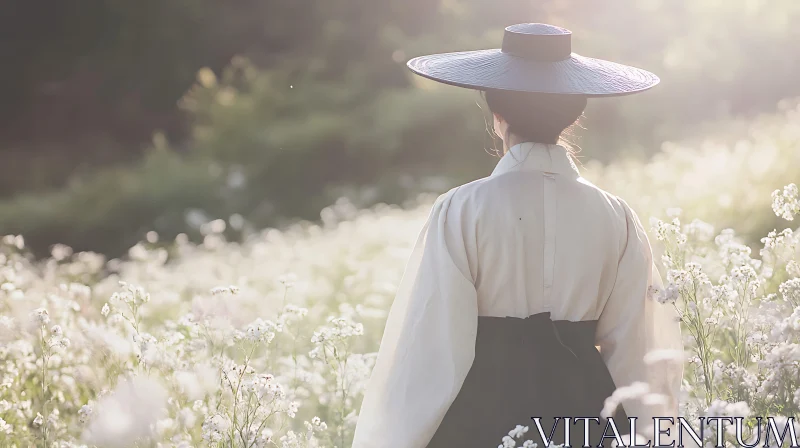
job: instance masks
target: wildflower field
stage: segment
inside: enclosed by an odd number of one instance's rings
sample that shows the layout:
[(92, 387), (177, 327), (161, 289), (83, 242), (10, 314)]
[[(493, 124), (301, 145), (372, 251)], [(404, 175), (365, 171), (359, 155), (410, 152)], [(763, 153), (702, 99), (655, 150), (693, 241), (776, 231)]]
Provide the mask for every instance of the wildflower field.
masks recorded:
[[(434, 198), (427, 197), (406, 208), (383, 206), (358, 211), (344, 200), (322, 211), (320, 224), (299, 224), (283, 230), (267, 229), (238, 243), (224, 240), (225, 220), (206, 223), (202, 245), (180, 238), (165, 242), (152, 232), (123, 259), (108, 260), (94, 253), (73, 253), (69, 247), (55, 246), (49, 259), (34, 261), (26, 252), (23, 235), (2, 237), (0, 252), (0, 447), (348, 447), (385, 319), (408, 256)], [(651, 237), (666, 286), (656, 297), (675, 304), (682, 317), (687, 351), (683, 415), (794, 416), (800, 408), (800, 260), (793, 223), (800, 210), (800, 108), (786, 105), (780, 114), (750, 123), (745, 140), (667, 146), (663, 154), (646, 164), (623, 162), (608, 166), (586, 164), (583, 176), (628, 200), (643, 220), (651, 223)], [(524, 428), (511, 429), (510, 435), (498, 434), (499, 446), (523, 445)], [(643, 398), (648, 389), (638, 386), (619, 396), (625, 400)]]

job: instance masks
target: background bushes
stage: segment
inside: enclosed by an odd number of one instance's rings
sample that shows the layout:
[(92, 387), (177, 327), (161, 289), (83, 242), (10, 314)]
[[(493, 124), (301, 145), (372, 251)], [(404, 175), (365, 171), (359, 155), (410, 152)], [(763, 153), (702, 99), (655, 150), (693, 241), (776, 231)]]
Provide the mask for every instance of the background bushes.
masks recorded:
[(152, 229), (164, 234), (194, 233), (194, 221), (239, 214), (254, 226), (279, 225), (289, 219), (317, 219), (320, 210), (344, 193), (366, 206), (376, 201), (401, 202), (418, 191), (436, 191), (489, 173), (495, 160), (485, 151), (492, 146), (478, 94), (411, 78), (403, 63), (421, 53), (499, 46), (504, 25), (525, 21), (552, 22), (572, 29), (574, 51), (645, 67), (662, 76), (662, 86), (639, 96), (591, 101), (579, 142), (585, 156), (605, 163), (624, 158), (645, 158), (658, 152), (665, 141), (690, 140), (710, 132), (748, 137), (738, 122), (775, 109), (779, 99), (800, 94), (800, 58), (789, 57), (800, 35), (794, 24), (800, 16), (800, 4), (792, 0), (756, 2), (746, 0), (677, 2), (653, 0), (586, 2), (550, 0), (533, 4), (513, 1), (395, 0), (376, 2), (334, 0), (142, 1), (99, 0), (56, 4), (37, 0), (10, 4), (0, 19), (5, 34), (0, 51), (10, 66), (0, 74), (0, 231), (25, 234), (30, 245), (41, 253), (56, 242), (115, 255)]

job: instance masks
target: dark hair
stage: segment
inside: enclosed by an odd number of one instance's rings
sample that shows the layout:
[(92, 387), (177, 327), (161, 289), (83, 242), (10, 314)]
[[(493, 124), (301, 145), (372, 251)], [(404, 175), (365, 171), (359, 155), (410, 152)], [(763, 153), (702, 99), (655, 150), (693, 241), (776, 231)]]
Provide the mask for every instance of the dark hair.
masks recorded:
[(562, 135), (567, 131), (567, 137), (572, 137), (571, 130), (582, 116), (587, 104), (587, 98), (582, 95), (530, 93), (496, 90), (489, 90), (481, 93), (490, 111), (502, 117), (508, 124), (508, 134), (514, 134), (528, 141), (552, 144), (563, 144), (573, 154), (572, 142), (566, 141)]

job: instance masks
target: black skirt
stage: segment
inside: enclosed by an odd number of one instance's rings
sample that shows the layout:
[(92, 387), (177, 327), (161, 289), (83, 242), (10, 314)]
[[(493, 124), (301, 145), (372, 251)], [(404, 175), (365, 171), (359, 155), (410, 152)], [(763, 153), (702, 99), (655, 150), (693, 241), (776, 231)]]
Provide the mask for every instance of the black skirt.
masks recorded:
[[(601, 439), (607, 422), (600, 417), (604, 402), (615, 390), (615, 384), (595, 344), (596, 321), (551, 321), (549, 313), (540, 313), (527, 318), (495, 317), (479, 316), (478, 321), (475, 360), (458, 394), (429, 444), (428, 448), (494, 448), (501, 444), (501, 439), (518, 425), (528, 426), (529, 430), (516, 446), (522, 446), (521, 440), (533, 440), (541, 448), (546, 447), (532, 418), (539, 416), (544, 433), (549, 439), (557, 417), (561, 417), (552, 434), (552, 442), (557, 444), (565, 443), (564, 423), (570, 423), (570, 447), (581, 447), (584, 443), (584, 420), (575, 423), (574, 419), (583, 417), (598, 418), (599, 422), (589, 421), (590, 440), (591, 446), (610, 445), (612, 439)], [(620, 435), (628, 434), (628, 420), (621, 406), (612, 417)]]

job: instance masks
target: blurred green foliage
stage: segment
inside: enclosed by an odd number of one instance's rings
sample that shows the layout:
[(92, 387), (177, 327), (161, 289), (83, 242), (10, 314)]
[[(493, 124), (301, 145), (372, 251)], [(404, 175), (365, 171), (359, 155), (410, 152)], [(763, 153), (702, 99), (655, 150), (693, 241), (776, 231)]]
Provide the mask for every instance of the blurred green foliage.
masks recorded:
[(243, 0), (224, 4), (210, 0), (168, 2), (101, 0), (44, 7), (43, 0), (15, 3), (0, 20), (13, 37), (2, 44), (19, 70), (5, 70), (0, 77), (0, 198), (0, 231), (22, 234), (39, 253), (55, 243), (116, 255), (153, 229), (167, 238), (184, 231), (197, 236), (195, 221), (239, 214), (256, 227), (277, 225), (293, 218), (316, 219), (321, 209), (345, 193), (364, 207), (376, 201), (399, 202), (419, 191), (438, 190), (488, 174), (495, 160), (484, 151), (492, 146), (478, 94), (411, 77), (403, 62), (422, 53), (497, 47), (505, 25), (526, 21), (550, 22), (572, 29), (574, 52), (649, 68), (661, 76), (662, 85), (644, 94), (590, 102), (579, 142), (584, 155), (605, 163), (623, 157), (643, 158), (657, 152), (663, 142), (706, 134), (720, 122), (772, 110), (781, 98), (800, 95), (800, 58), (790, 56), (800, 37), (800, 4), (794, 0), (701, 0), (690, 2), (651, 0), (588, 2), (557, 0), (534, 2), (474, 0), (390, 0), (372, 3), (352, 0)]

